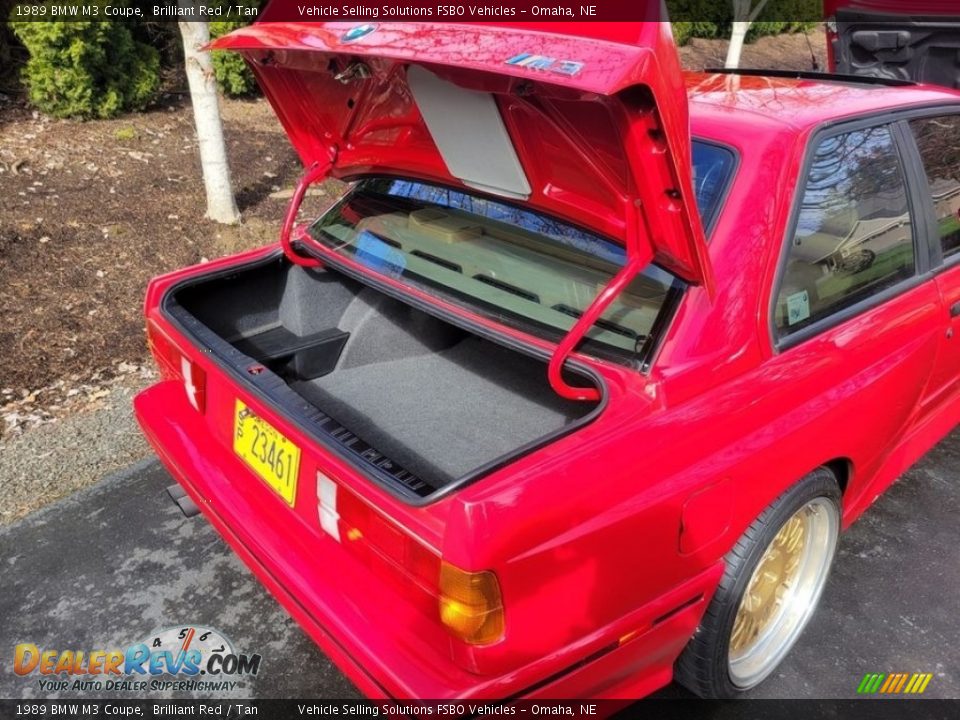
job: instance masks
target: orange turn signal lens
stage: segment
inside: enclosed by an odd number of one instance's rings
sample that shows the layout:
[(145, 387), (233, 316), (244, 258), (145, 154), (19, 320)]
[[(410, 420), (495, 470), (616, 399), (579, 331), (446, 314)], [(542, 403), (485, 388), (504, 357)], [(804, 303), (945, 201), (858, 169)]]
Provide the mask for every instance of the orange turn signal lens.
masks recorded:
[(466, 572), (446, 562), (441, 562), (439, 593), (439, 609), (441, 621), (455, 635), (471, 645), (483, 645), (495, 642), (504, 636), (504, 614), (500, 590), (496, 576), (490, 571)]

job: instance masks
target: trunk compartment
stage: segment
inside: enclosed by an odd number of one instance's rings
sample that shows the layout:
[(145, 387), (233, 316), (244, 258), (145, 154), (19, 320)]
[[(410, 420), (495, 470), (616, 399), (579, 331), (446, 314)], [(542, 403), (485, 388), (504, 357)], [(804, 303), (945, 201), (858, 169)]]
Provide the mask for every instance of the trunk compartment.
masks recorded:
[[(258, 386), (264, 387), (263, 376), (276, 378), (275, 386), (295, 392), (279, 398), (283, 410), (306, 399), (323, 440), (336, 443), (382, 480), (385, 473), (401, 493), (425, 498), (441, 490), (479, 476), (584, 424), (596, 414), (599, 404), (567, 401), (554, 394), (548, 382), (546, 360), (512, 349), (425, 312), (330, 269), (313, 270), (295, 266), (281, 257), (227, 273), (191, 280), (173, 289), (164, 300), (165, 314), (239, 373), (249, 374), (251, 366), (262, 365)], [(577, 372), (572, 382), (596, 385), (596, 379)]]

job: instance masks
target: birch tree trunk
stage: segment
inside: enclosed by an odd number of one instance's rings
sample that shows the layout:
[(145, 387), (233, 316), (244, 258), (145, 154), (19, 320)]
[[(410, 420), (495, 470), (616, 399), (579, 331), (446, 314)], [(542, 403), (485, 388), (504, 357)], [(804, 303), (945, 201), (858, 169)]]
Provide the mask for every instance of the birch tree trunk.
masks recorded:
[(733, 10), (733, 19), (731, 37), (725, 64), (726, 68), (735, 69), (739, 67), (746, 36), (753, 23), (770, 0), (732, 0)]
[(747, 33), (749, 30), (751, 23), (742, 21), (734, 21), (733, 24), (728, 50), (725, 62), (725, 67), (734, 69), (739, 68), (740, 61)]
[(206, 217), (221, 223), (234, 224), (241, 220), (232, 189), (218, 101), (217, 89), (210, 54), (200, 49), (209, 41), (209, 26), (207, 22), (178, 22), (184, 46), (185, 63), (199, 147), (207, 204)]

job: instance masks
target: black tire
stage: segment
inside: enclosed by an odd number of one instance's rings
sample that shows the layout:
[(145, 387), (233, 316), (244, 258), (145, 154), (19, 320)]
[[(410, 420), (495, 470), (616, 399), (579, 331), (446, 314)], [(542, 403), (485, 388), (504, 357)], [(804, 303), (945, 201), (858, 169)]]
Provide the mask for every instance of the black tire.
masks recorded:
[(742, 599), (753, 573), (771, 542), (786, 522), (808, 503), (819, 498), (826, 499), (834, 504), (838, 514), (840, 509), (840, 492), (835, 476), (825, 468), (819, 468), (808, 475), (777, 498), (750, 526), (726, 557), (726, 570), (697, 630), (675, 664), (674, 679), (697, 696), (709, 699), (722, 699), (735, 698), (750, 688), (739, 687), (731, 680), (729, 651), (731, 632)]

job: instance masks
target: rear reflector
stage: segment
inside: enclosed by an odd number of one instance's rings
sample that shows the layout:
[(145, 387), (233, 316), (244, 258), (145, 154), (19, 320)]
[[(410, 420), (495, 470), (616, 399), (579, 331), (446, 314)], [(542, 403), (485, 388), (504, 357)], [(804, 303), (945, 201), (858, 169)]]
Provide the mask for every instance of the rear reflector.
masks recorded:
[(318, 515), (321, 528), (339, 542), (340, 541), (339, 524), (340, 517), (337, 510), (337, 485), (329, 478), (318, 471), (317, 476)]

